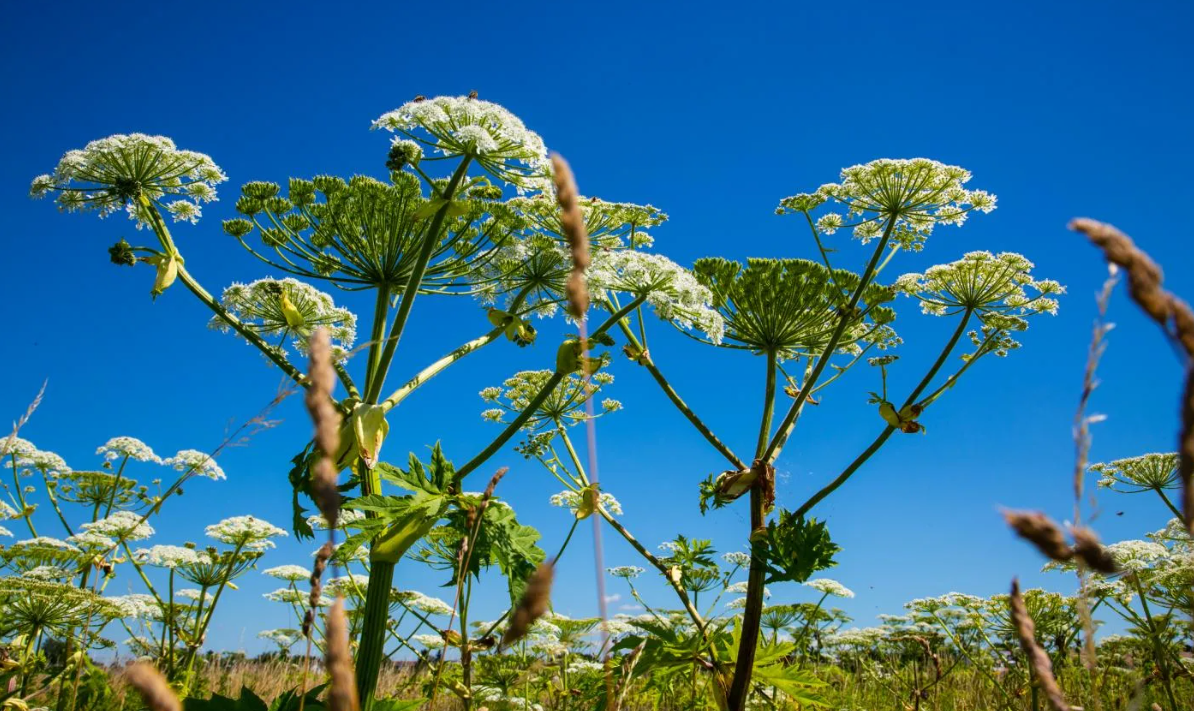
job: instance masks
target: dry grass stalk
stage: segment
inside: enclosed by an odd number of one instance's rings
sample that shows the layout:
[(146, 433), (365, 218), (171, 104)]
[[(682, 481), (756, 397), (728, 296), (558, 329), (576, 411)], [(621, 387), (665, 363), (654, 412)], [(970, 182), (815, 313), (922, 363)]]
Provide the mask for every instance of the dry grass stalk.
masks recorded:
[(573, 268), (566, 285), (566, 294), (569, 304), (569, 312), (579, 319), (587, 311), (589, 300), (584, 274), (590, 263), (589, 241), (583, 213), (579, 205), (579, 192), (572, 172), (567, 162), (556, 153), (551, 156), (557, 201), (561, 209), (560, 221), (570, 248), (573, 264)]
[(326, 617), (326, 652), (325, 659), (330, 678), (327, 700), (330, 711), (359, 711), (359, 705), (351, 655), (349, 647), (348, 626), (342, 597), (338, 595)]
[(312, 490), (316, 502), (331, 530), (337, 526), (340, 501), (337, 485), (338, 474), (332, 461), (340, 445), (340, 432), (341, 416), (331, 400), (336, 378), (333, 366), (333, 353), (329, 334), (326, 328), (320, 327), (309, 338), (309, 373), (310, 385), (305, 396), (305, 403), (315, 428), (314, 441), (320, 456), (315, 466)]
[(1094, 531), (1086, 527), (1076, 526), (1071, 529), (1071, 534), (1074, 540), (1073, 554), (1080, 559), (1087, 567), (1100, 573), (1109, 575), (1119, 572), (1119, 567), (1113, 558), (1102, 545)]
[(550, 596), (554, 575), (554, 561), (540, 564), (528, 580), (526, 589), (518, 605), (511, 616), (509, 625), (502, 639), (501, 646), (505, 648), (525, 636), (533, 623), (547, 611), (550, 600)]
[(0, 451), (9, 451), (13, 444), (20, 430), (28, 421), (32, 416), (35, 411), (40, 405), (43, 398), (48, 381), (44, 381), (38, 393), (27, 408), (25, 413), (13, 423), (13, 427), (11, 433), (0, 446)]
[(1045, 693), (1046, 698), (1054, 711), (1071, 711), (1070, 705), (1066, 702), (1061, 690), (1053, 674), (1051, 662), (1047, 654), (1035, 640), (1035, 625), (1027, 610), (1019, 589), (1018, 580), (1012, 580), (1010, 601), (1011, 619), (1022, 648), (1029, 660), (1029, 664), (1035, 675), (1039, 686)]
[(125, 677), (128, 681), (139, 693), (144, 701), (148, 711), (182, 711), (182, 705), (178, 698), (170, 687), (165, 677), (152, 665), (144, 663), (137, 663), (128, 667), (125, 671)]
[(1188, 304), (1162, 287), (1163, 277), (1160, 267), (1127, 236), (1111, 225), (1086, 218), (1079, 218), (1070, 223), (1071, 228), (1086, 235), (1090, 241), (1102, 250), (1108, 261), (1128, 271), (1129, 291), (1134, 301), (1174, 340), (1181, 346), (1187, 357), (1187, 371), (1181, 406), (1181, 432), (1179, 436), (1179, 470), (1182, 486), (1182, 510), (1188, 530), (1194, 535), (1194, 369), (1189, 368), (1194, 356), (1194, 312)]
[(1080, 218), (1070, 222), (1070, 228), (1085, 234), (1091, 242), (1101, 249), (1108, 261), (1124, 269), (1128, 274), (1129, 293), (1136, 303), (1171, 336), (1179, 342), (1187, 355), (1194, 355), (1194, 314), (1189, 305), (1162, 287), (1163, 277), (1160, 267), (1127, 236), (1113, 226), (1086, 218)]
[(1023, 538), (1034, 544), (1042, 554), (1055, 561), (1068, 561), (1073, 557), (1074, 551), (1067, 543), (1060, 527), (1042, 512), (1004, 511), (1003, 515), (1008, 524)]

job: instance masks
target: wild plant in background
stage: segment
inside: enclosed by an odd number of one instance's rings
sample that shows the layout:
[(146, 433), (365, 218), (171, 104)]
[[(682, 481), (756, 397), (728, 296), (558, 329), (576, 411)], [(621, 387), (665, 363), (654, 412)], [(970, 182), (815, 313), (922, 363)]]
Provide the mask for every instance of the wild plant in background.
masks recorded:
[[(168, 497), (182, 493), (181, 483), (197, 478), (224, 479), (226, 474), (210, 456), (190, 449), (164, 459), (135, 437), (115, 437), (96, 450), (103, 466), (95, 471), (73, 470), (61, 457), (14, 435), (0, 442), (13, 485), (2, 484), (8, 502), (0, 501), (0, 517), (9, 526), (26, 528), (33, 537), (0, 546), (0, 567), (11, 574), (0, 579), (0, 639), (19, 652), (14, 664), (0, 672), (0, 680), (20, 678), (19, 695), (24, 695), (31, 680), (44, 674), (43, 687), (57, 686), (59, 709), (73, 708), (83, 676), (98, 672), (87, 652), (116, 647), (108, 635), (119, 625), (128, 635), (126, 642), (134, 656), (152, 659), (179, 688), (186, 690), (215, 609), (229, 583), (251, 568), (272, 543), (269, 538), (286, 533), (252, 516), (234, 517), (208, 527), (206, 533), (224, 546), (140, 545), (156, 533), (148, 520), (160, 513)], [(178, 471), (176, 482), (163, 489), (161, 478), (141, 486), (133, 474), (165, 466)], [(119, 584), (125, 571), (124, 586), (145, 590), (125, 595), (110, 595), (111, 584)], [(0, 535), (14, 537), (13, 531), (0, 525)], [(162, 569), (155, 585), (150, 570)], [(44, 513), (46, 504), (53, 512), (52, 518)], [(63, 538), (44, 535), (53, 531)]]

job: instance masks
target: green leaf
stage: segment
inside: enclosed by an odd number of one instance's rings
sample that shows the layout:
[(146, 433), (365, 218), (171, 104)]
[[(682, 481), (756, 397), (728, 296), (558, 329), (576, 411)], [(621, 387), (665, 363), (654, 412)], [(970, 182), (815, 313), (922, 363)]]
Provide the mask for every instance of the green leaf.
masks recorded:
[(300, 503), (299, 497), (300, 493), (310, 496), (311, 492), (310, 487), (309, 460), (314, 453), (313, 444), (309, 443), (306, 447), (291, 460), (293, 466), (288, 476), (293, 491), (292, 506), (292, 526), (297, 540), (314, 539), (314, 531), (307, 522), (305, 515), (307, 511)]
[(437, 442), (433, 448), (429, 467), (425, 467), (412, 452), (409, 456), (408, 470), (403, 470), (384, 462), (378, 462), (375, 471), (379, 472), (382, 479), (413, 492), (424, 492), (437, 495), (445, 493), (450, 486), (455, 474), (454, 466), (447, 460), (442, 451), (441, 445)]
[[(542, 535), (533, 527), (518, 524), (513, 509), (506, 506), (491, 506), (487, 508), (485, 525), (489, 526), (488, 531), (491, 542), (493, 558), (507, 579), (509, 593), (512, 605), (517, 605), (526, 589), (526, 582), (540, 564), (546, 560), (546, 554), (537, 544)], [(495, 515), (491, 518), (488, 514), (492, 510)]]
[(770, 522), (765, 530), (752, 541), (752, 555), (762, 559), (767, 576), (764, 583), (787, 582), (804, 582), (815, 573), (835, 565), (834, 556), (841, 548), (832, 542), (824, 522), (798, 517), (786, 510), (780, 509), (778, 519)]
[(752, 680), (763, 685), (776, 687), (794, 701), (805, 706), (823, 707), (828, 705), (826, 699), (815, 692), (814, 689), (824, 686), (824, 682), (819, 681), (809, 672), (793, 666), (786, 666), (780, 663), (761, 666), (756, 663)]
[(247, 686), (242, 686), (239, 697), (235, 699), (217, 694), (213, 694), (210, 699), (201, 699), (190, 697), (184, 701), (184, 711), (270, 711), (269, 706), (252, 692)]
[(300, 697), (301, 687), (287, 690), (274, 699), (269, 707), (269, 711), (299, 711), (300, 706), (306, 711), (326, 711), (326, 707), (318, 698), (326, 686), (326, 682), (309, 689), (302, 695), (306, 697), (300, 704)]

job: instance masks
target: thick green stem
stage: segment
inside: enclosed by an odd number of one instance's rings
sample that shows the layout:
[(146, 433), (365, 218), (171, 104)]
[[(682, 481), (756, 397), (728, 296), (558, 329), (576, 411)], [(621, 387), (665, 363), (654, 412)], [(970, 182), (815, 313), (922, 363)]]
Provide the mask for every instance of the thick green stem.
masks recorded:
[(383, 347), (383, 343), (389, 310), (390, 294), (389, 285), (382, 284), (377, 287), (374, 311), (369, 343), (366, 373), (364, 385), (367, 393), (371, 390), (373, 380), (377, 375), (378, 364), (380, 360)]
[[(730, 709), (744, 710), (749, 691), (760, 630), (765, 590), (766, 564), (756, 545), (752, 545), (752, 555), (749, 571), (745, 606), (740, 626), (740, 643), (735, 665), (735, 670), (728, 698)], [(777, 357), (773, 350), (766, 353), (766, 372), (763, 411), (756, 449), (756, 459), (761, 458), (767, 449), (775, 404)], [(773, 480), (769, 485), (759, 474), (750, 489), (750, 536), (764, 528), (769, 496), (765, 487), (774, 485)]]
[(390, 593), (395, 567), (394, 563), (375, 561), (371, 563), (356, 664), (357, 689), (362, 711), (370, 711), (374, 703), (374, 698), (381, 666), (384, 660), (384, 647), (390, 602)]
[(365, 403), (376, 403), (383, 387), (389, 367), (408, 319), (432, 255), (440, 239), (440, 233), (455, 194), (465, 177), (472, 158), (465, 156), (450, 179), (441, 197), (446, 201), (436, 212), (424, 236), (424, 240), (401, 297), (398, 310), (378, 362), (365, 391)]

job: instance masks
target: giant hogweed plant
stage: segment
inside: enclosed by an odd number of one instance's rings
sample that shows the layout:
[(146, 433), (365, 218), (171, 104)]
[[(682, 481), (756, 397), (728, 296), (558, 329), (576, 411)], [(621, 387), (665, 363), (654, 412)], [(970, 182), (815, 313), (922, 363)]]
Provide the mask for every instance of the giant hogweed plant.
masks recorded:
[[(137, 134), (112, 136), (66, 154), (53, 173), (34, 179), (33, 195), (53, 194), (63, 211), (95, 211), (102, 217), (123, 208), (156, 242), (137, 246), (121, 240), (109, 250), (114, 263), (134, 267), (153, 266), (155, 299), (178, 282), (213, 312), (212, 326), (242, 336), (298, 385), (307, 386), (307, 377), (289, 359), (316, 327), (328, 326), (344, 359), (336, 365), (345, 394), (334, 403), (344, 416), (343, 449), (331, 454), (348, 479), (343, 488), (360, 492), (347, 506), (365, 515), (350, 521), (349, 548), (369, 544), (369, 574), (359, 644), (357, 676), (361, 698), (370, 704), (384, 650), (394, 565), (439, 522), (472, 505), (460, 482), (492, 457), (562, 380), (582, 367), (584, 346), (576, 337), (560, 345), (552, 371), (523, 413), (489, 446), (457, 469), (443, 460), (401, 476), (378, 458), (388, 431), (387, 414), (437, 373), (499, 339), (526, 347), (537, 335), (528, 315), (550, 313), (562, 299), (569, 258), (559, 243), (553, 204), (533, 197), (549, 183), (543, 141), (504, 108), (471, 97), (414, 100), (379, 118), (373, 127), (397, 134), (387, 157), (388, 178), (316, 176), (280, 184), (247, 182), (235, 204), (241, 217), (224, 222), (224, 230), (273, 272), (272, 277), (229, 287), (217, 298), (193, 275), (167, 221), (196, 223), (226, 177), (207, 155), (178, 149), (170, 139)], [(385, 392), (391, 366), (418, 296), (474, 293), (494, 305), (483, 314), (481, 334), (409, 377), (401, 386)], [(589, 200), (584, 208), (601, 247), (664, 219), (652, 208)], [(346, 359), (356, 335), (356, 317), (315, 286), (319, 281), (340, 291), (372, 291), (374, 305), (364, 359)], [(296, 492), (294, 528), (299, 535), (311, 535), (299, 504), (299, 494), (310, 492), (310, 466), (316, 455), (309, 446), (297, 458), (290, 478)], [(602, 342), (616, 319), (592, 327), (589, 342)], [(510, 565), (512, 591), (517, 591), (527, 565)], [(511, 185), (525, 199), (502, 201), (503, 189), (494, 181)], [(385, 483), (411, 492), (398, 497), (383, 492)], [(446, 164), (446, 178), (430, 175), (435, 164)], [(621, 315), (630, 314), (645, 298), (629, 303)], [(517, 526), (511, 517), (492, 526)], [(364, 361), (363, 374), (349, 371)], [(522, 548), (502, 553), (527, 556)]]
[[(330, 327), (341, 357), (335, 366), (344, 392), (334, 403), (344, 416), (340, 451), (331, 454), (344, 479), (345, 508), (364, 514), (346, 521), (345, 557), (367, 548), (368, 574), (358, 638), (357, 682), (364, 705), (372, 705), (392, 610), (394, 566), (414, 550), (437, 551), (441, 560), (460, 536), (443, 530), (478, 508), (461, 483), (523, 431), (530, 436), (518, 449), (546, 464), (574, 502), (577, 520), (599, 514), (670, 582), (698, 634), (695, 656), (713, 676), (721, 703), (738, 711), (745, 707), (756, 671), (765, 584), (804, 580), (832, 562), (833, 547), (824, 524), (808, 517), (812, 508), (851, 477), (894, 433), (922, 432), (925, 410), (988, 354), (1006, 355), (1032, 315), (1054, 312), (1060, 285), (1031, 277), (1031, 263), (1017, 255), (974, 252), (954, 262), (884, 284), (880, 279), (901, 251), (920, 251), (938, 225), (961, 225), (971, 212), (994, 209), (994, 196), (966, 188), (968, 171), (928, 160), (881, 160), (845, 169), (840, 182), (783, 200), (778, 213), (804, 218), (817, 247), (815, 259), (733, 261), (703, 258), (690, 271), (651, 251), (653, 230), (667, 218), (655, 208), (585, 198), (580, 206), (594, 246), (585, 279), (594, 304), (609, 314), (558, 345), (546, 369), (525, 371), (482, 396), (505, 403), (486, 415), (503, 426), (489, 445), (457, 467), (437, 452), (429, 468), (414, 459), (405, 471), (381, 460), (389, 412), (450, 365), (499, 341), (527, 347), (537, 339), (530, 315), (549, 316), (560, 310), (572, 261), (550, 184), (544, 142), (504, 108), (472, 97), (416, 99), (376, 119), (373, 128), (394, 132), (384, 178), (326, 176), (244, 184), (225, 232), (261, 261), (270, 277), (226, 288), (217, 299), (192, 273), (167, 221), (196, 223), (226, 177), (207, 155), (178, 149), (169, 139), (137, 134), (104, 138), (65, 155), (53, 173), (34, 179), (34, 196), (53, 194), (62, 210), (108, 214), (122, 209), (154, 238), (148, 246), (119, 241), (109, 251), (115, 264), (154, 267), (153, 297), (179, 284), (213, 311), (212, 326), (242, 337), (301, 387), (309, 381), (290, 359), (316, 327)], [(579, 410), (600, 387), (615, 332), (625, 337), (624, 354), (649, 371), (676, 407), (731, 466), (699, 487), (701, 507), (724, 507), (749, 493), (751, 551), (742, 615), (729, 631), (710, 629), (688, 593), (684, 567), (648, 552), (617, 519), (616, 509), (587, 477), (566, 428), (592, 416)], [(793, 511), (774, 509), (774, 466), (806, 406), (874, 351), (879, 391), (870, 394), (885, 424), (873, 443), (817, 494)], [(707, 346), (740, 350), (763, 360), (763, 413), (752, 457), (742, 459), (685, 404), (649, 352), (643, 307)], [(387, 390), (397, 351), (420, 296), (475, 295), (487, 305), (477, 335)], [(896, 365), (893, 300), (901, 293), (920, 302), (924, 312), (956, 320), (956, 329), (915, 388), (902, 398), (887, 393), (886, 372)], [(516, 595), (537, 554), (513, 543), (519, 525), (512, 517), (485, 523), (495, 531), (494, 557)], [(361, 358), (352, 358), (358, 319), (315, 284), (345, 292), (371, 292), (373, 308), (361, 325), (368, 333)], [(295, 532), (311, 535), (299, 501), (312, 490), (310, 468), (318, 453), (309, 445), (294, 460)], [(843, 252), (826, 247), (832, 233), (848, 228), (870, 252), (857, 274), (830, 260)], [(938, 377), (965, 335), (972, 346), (953, 375)], [(473, 573), (453, 569), (457, 582)], [(505, 184), (519, 194), (504, 200)], [(386, 494), (386, 485), (408, 493)]]
[[(726, 659), (693, 599), (707, 573), (701, 566), (672, 564), (646, 550), (602, 503), (602, 496), (589, 482), (567, 431), (567, 412), (541, 410), (520, 450), (539, 461), (568, 488), (561, 496), (574, 497), (577, 518), (599, 514), (666, 578), (704, 639), (701, 661), (718, 682), (713, 686), (725, 707), (743, 709), (758, 671), (756, 659), (766, 584), (805, 580), (831, 564), (835, 547), (824, 524), (807, 516), (816, 505), (843, 485), (893, 434), (925, 432), (921, 421), (928, 407), (952, 387), (959, 377), (987, 355), (1004, 356), (1020, 345), (1013, 336), (1027, 329), (1031, 316), (1056, 312), (1060, 284), (1031, 276), (1032, 264), (1019, 254), (972, 252), (953, 262), (899, 277), (889, 286), (879, 281), (890, 263), (901, 251), (921, 251), (937, 225), (961, 225), (972, 211), (987, 212), (994, 208), (994, 196), (964, 187), (971, 177), (966, 170), (923, 159), (877, 161), (843, 170), (841, 182), (783, 200), (777, 212), (804, 218), (817, 249), (818, 259), (752, 259), (743, 264), (720, 258), (699, 259), (691, 272), (671, 278), (670, 288), (703, 299), (715, 314), (700, 316), (704, 335), (688, 333), (708, 346), (740, 350), (763, 359), (763, 411), (752, 458), (741, 458), (682, 399), (648, 349), (645, 321), (619, 317), (616, 324), (627, 340), (623, 353), (648, 370), (673, 404), (732, 467), (700, 483), (700, 510), (724, 507), (749, 494), (751, 555), (741, 617), (735, 624), (732, 659)], [(794, 510), (775, 509), (774, 464), (808, 405), (863, 359), (878, 370), (879, 389), (868, 396), (884, 425), (873, 441), (832, 480)], [(955, 320), (955, 329), (913, 389), (901, 398), (887, 392), (887, 374), (899, 358), (889, 351), (903, 342), (892, 329), (895, 297), (902, 295), (919, 302), (923, 313)], [(650, 286), (664, 281), (641, 267), (628, 277), (604, 279), (597, 268), (590, 281), (595, 301), (617, 317), (629, 299), (653, 298)], [(827, 236), (847, 227), (870, 252), (859, 274), (831, 262)], [(940, 373), (963, 342), (970, 344), (955, 372), (942, 379)], [(696, 321), (695, 308), (672, 322), (683, 326)], [(790, 398), (782, 418), (775, 422), (781, 392)], [(515, 409), (519, 388), (513, 387), (505, 410)], [(495, 400), (504, 394), (492, 387), (481, 396)], [(502, 421), (503, 409), (487, 411), (485, 417)]]

